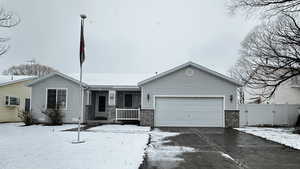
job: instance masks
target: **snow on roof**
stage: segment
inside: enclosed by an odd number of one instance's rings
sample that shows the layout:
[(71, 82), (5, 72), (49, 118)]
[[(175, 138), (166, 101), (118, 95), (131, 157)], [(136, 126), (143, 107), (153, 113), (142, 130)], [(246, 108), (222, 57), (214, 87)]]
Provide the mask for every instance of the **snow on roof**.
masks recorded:
[(19, 75), (0, 75), (0, 85), (7, 84), (11, 84), (11, 83), (20, 81), (25, 80), (29, 80), (30, 78), (34, 78), (35, 76)]
[[(94, 86), (92, 85), (99, 86), (97, 85), (102, 86), (100, 85), (107, 86), (105, 85), (112, 86), (137, 86), (139, 82), (147, 78), (151, 77), (155, 75), (154, 73), (144, 73), (146, 74), (138, 73), (134, 74), (130, 73), (83, 73), (83, 82), (89, 85)], [(75, 79), (79, 80), (80, 75), (78, 74), (65, 74)]]

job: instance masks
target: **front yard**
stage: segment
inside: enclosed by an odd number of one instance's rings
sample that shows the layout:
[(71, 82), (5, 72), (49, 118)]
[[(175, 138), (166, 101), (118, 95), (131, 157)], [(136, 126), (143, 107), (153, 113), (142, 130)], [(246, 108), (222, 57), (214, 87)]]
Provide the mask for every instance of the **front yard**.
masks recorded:
[(0, 124), (0, 169), (32, 169), (36, 168), (45, 169), (138, 169), (143, 160), (144, 153), (147, 146), (150, 127), (141, 127), (130, 125), (108, 125), (95, 127), (81, 133), (81, 138), (87, 142), (80, 144), (72, 144), (71, 142), (76, 140), (76, 132), (60, 131), (76, 127), (76, 125), (50, 126), (44, 126), (36, 125), (23, 127), (21, 123), (14, 123), (10, 124)]
[(235, 129), (249, 134), (250, 134), (270, 140), (287, 146), (296, 149), (300, 150), (300, 135), (298, 134), (293, 134), (294, 128), (274, 128), (256, 127), (247, 127), (245, 128), (237, 128)]

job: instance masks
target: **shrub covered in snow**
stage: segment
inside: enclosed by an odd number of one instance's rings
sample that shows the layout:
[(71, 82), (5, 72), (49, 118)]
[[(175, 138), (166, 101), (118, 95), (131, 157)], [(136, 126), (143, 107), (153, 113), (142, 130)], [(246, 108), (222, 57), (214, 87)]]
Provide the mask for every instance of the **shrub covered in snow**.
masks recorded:
[(63, 123), (63, 117), (64, 117), (63, 113), (60, 108), (55, 108), (57, 109), (47, 109), (41, 112), (44, 114), (49, 118), (51, 126), (52, 125), (62, 125)]
[(18, 115), (19, 118), (23, 121), (26, 126), (32, 125), (34, 122), (33, 117), (31, 111), (19, 110)]

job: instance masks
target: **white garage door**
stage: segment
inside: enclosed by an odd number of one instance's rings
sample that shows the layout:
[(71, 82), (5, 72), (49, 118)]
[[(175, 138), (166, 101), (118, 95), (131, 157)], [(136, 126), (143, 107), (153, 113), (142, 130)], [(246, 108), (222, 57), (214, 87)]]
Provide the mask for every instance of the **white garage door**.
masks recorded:
[(211, 98), (189, 97), (156, 97), (155, 114), (155, 118), (154, 120), (155, 126), (168, 126), (173, 127), (171, 126), (200, 127), (223, 127), (223, 98)]

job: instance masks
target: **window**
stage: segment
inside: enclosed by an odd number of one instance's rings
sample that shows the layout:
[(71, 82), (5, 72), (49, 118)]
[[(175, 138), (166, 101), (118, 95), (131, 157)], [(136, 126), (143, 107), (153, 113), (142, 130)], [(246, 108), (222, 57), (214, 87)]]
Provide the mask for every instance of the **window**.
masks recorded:
[(67, 97), (66, 99), (67, 93), (66, 89), (48, 89), (47, 92), (47, 108), (50, 109), (54, 109), (59, 107), (60, 108), (65, 109), (66, 107)]
[(50, 109), (55, 109), (56, 107), (56, 89), (48, 89), (47, 96), (47, 108)]
[(20, 104), (20, 102), (19, 98), (10, 96), (6, 96), (5, 99), (5, 104), (7, 105), (11, 105), (15, 106)]
[(125, 94), (125, 107), (132, 107), (132, 94)]
[(9, 105), (9, 96), (6, 96), (5, 99), (5, 105)]
[(28, 112), (30, 111), (30, 98), (26, 98), (25, 101), (25, 111)]

